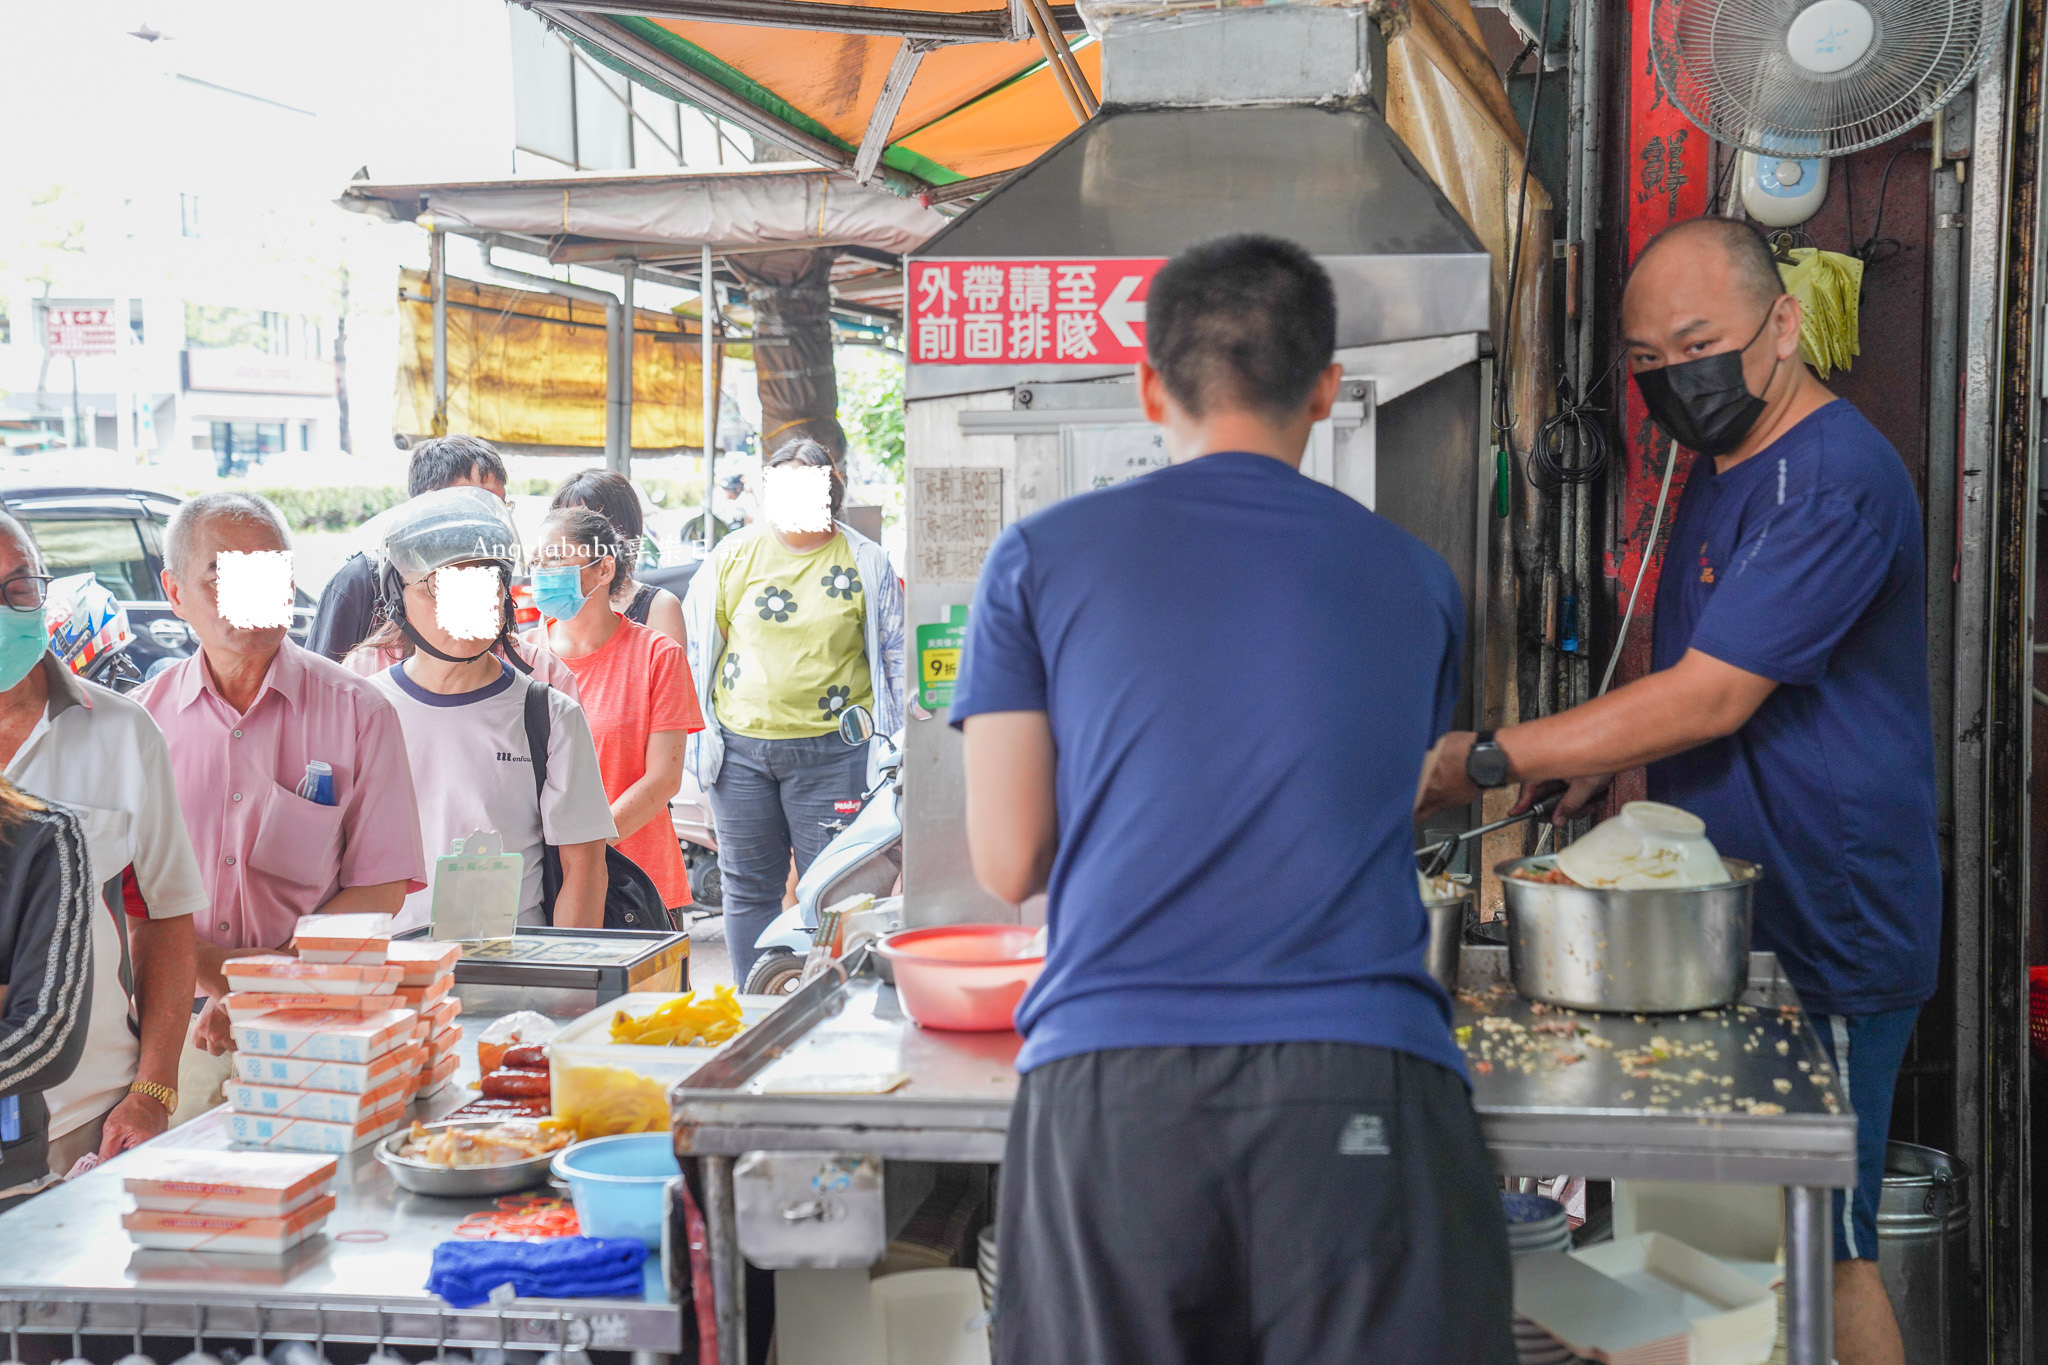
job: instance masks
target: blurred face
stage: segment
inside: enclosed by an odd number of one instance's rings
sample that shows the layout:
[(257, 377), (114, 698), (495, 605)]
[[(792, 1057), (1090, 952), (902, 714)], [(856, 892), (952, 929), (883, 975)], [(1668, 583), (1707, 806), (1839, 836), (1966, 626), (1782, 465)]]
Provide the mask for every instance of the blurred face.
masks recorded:
[(465, 658), (481, 653), (497, 636), (502, 624), (503, 582), (498, 562), (488, 560), (443, 567), (408, 585), (405, 590), (406, 619), (421, 636), (441, 652)]
[(265, 655), (276, 652), (288, 631), (293, 593), (288, 547), (272, 527), (216, 515), (199, 524), (182, 573), (164, 570), (163, 582), (174, 613), (190, 625), (208, 656)]

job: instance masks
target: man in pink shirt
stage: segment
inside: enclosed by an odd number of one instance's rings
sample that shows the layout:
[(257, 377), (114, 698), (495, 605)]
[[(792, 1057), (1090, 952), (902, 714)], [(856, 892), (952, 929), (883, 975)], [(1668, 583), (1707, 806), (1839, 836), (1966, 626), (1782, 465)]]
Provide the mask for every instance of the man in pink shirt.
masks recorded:
[[(167, 531), (163, 583), (168, 601), (201, 641), (199, 653), (154, 678), (136, 694), (166, 735), (183, 816), (201, 867), (210, 909), (198, 917), (198, 985), (209, 999), (192, 1031), (195, 1047), (216, 1056), (227, 1049), (225, 960), (287, 948), (298, 917), (318, 912), (397, 912), (408, 892), (427, 885), (417, 807), (402, 735), (394, 708), (369, 681), (289, 641), (283, 624), (260, 624), (264, 619), (289, 620), (288, 566), (269, 560), (273, 577), (264, 585), (262, 555), (290, 550), (288, 527), (272, 503), (254, 494), (216, 491), (183, 504)], [(299, 795), (310, 764), (327, 765), (332, 792)], [(257, 584), (253, 601), (236, 588), (245, 576)]]

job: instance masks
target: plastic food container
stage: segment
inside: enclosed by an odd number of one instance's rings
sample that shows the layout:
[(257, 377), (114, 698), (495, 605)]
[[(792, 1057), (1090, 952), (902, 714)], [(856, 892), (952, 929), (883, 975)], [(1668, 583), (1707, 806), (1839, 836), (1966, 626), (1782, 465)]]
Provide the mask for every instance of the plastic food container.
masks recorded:
[[(621, 1011), (638, 1018), (680, 997), (678, 992), (640, 992), (619, 996), (573, 1021), (547, 1044), (554, 1114), (587, 1138), (668, 1128), (667, 1090), (719, 1054), (721, 1047), (615, 1044), (609, 1041), (612, 1019)], [(781, 997), (739, 996), (744, 1033), (782, 1003)]]
[(552, 1172), (568, 1183), (583, 1236), (596, 1238), (636, 1238), (652, 1249), (660, 1247), (667, 1181), (681, 1174), (670, 1133), (666, 1131), (608, 1137), (577, 1143), (554, 1156)]
[(1030, 951), (1037, 930), (1030, 926), (1007, 924), (963, 924), (915, 929), (891, 935), (880, 942), (877, 949), (892, 966), (902, 1008), (913, 1020), (927, 1027), (964, 1031), (1003, 1031), (1013, 1029), (1016, 1005), (1044, 967), (1043, 953)]

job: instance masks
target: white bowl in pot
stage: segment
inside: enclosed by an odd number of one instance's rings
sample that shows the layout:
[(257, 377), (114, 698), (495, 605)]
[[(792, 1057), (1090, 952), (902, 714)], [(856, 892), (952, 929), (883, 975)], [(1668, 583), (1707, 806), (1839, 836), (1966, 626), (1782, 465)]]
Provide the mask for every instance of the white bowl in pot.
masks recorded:
[(1591, 832), (1556, 855), (1555, 865), (1579, 885), (1598, 889), (1643, 890), (1712, 886), (1726, 883), (1729, 877), (1721, 858), (1706, 836), (1704, 822), (1690, 812), (1660, 802), (1638, 801), (1627, 803), (1619, 815), (1596, 826)]

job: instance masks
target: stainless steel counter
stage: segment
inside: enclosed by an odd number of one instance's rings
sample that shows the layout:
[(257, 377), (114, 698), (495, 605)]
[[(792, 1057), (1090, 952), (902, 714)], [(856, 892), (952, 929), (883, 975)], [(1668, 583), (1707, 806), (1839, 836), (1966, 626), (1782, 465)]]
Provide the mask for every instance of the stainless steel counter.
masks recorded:
[[(201, 1328), (211, 1339), (290, 1337), (436, 1344), (441, 1341), (544, 1348), (562, 1344), (666, 1354), (680, 1347), (680, 1316), (662, 1280), (660, 1256), (650, 1256), (641, 1299), (518, 1299), (502, 1309), (447, 1310), (424, 1289), (433, 1251), (463, 1217), (493, 1200), (425, 1197), (400, 1190), (367, 1146), (341, 1159), (333, 1191), (338, 1204), (322, 1233), (281, 1257), (138, 1250), (118, 1221), (131, 1204), (122, 1189), (123, 1159), (117, 1159), (0, 1215), (0, 1329), (16, 1314), (26, 1331), (190, 1335)], [(493, 1019), (520, 1008), (567, 1021), (597, 1006), (595, 993), (458, 986), (463, 1003), (463, 1065), (452, 1082), (413, 1110), (422, 1120), (437, 1117), (475, 1097), (476, 1035)], [(153, 1146), (226, 1149), (221, 1110), (156, 1138)]]
[[(1830, 1192), (1855, 1180), (1855, 1123), (1793, 991), (1769, 953), (1752, 954), (1750, 986), (1739, 1004), (1726, 1010), (1667, 1016), (1587, 1015), (1533, 1005), (1508, 987), (1505, 948), (1465, 948), (1453, 1020), (1471, 1068), (1474, 1103), (1498, 1166), (1511, 1174), (1776, 1183), (1786, 1187), (1789, 1358), (1793, 1365), (1826, 1365), (1832, 1331)], [(962, 1034), (920, 1029), (903, 1015), (891, 988), (856, 968), (854, 979), (820, 978), (671, 1093), (678, 1155), (701, 1158), (724, 1365), (734, 1365), (745, 1303), (732, 1210), (731, 1159), (749, 1150), (855, 1151), (891, 1159), (1000, 1162), (1020, 1040), (1013, 1034)], [(794, 1094), (812, 1078), (857, 1076), (876, 1084), (902, 1079), (885, 1093)]]

